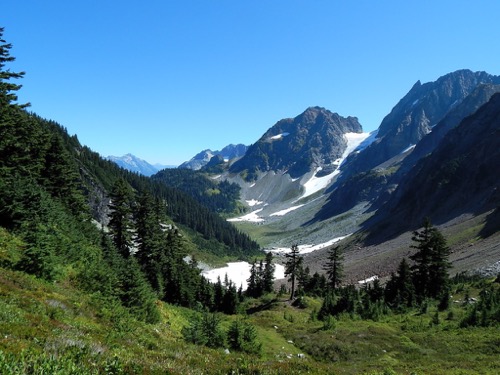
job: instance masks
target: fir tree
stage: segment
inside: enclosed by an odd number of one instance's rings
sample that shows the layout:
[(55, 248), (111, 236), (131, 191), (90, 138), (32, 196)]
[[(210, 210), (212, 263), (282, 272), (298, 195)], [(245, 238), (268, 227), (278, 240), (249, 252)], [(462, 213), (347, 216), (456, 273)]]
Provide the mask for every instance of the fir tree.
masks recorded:
[(29, 104), (19, 105), (14, 103), (18, 98), (15, 92), (19, 90), (21, 86), (8, 81), (12, 79), (17, 79), (22, 78), (25, 74), (25, 72), (13, 72), (4, 69), (6, 64), (15, 61), (14, 57), (10, 56), (10, 49), (12, 48), (12, 44), (8, 44), (3, 38), (4, 28), (0, 26), (0, 108), (10, 105), (13, 105), (17, 107), (25, 107)]
[(285, 276), (288, 276), (288, 281), (291, 282), (291, 290), (290, 299), (292, 300), (295, 296), (296, 280), (301, 270), (302, 264), (302, 258), (300, 255), (298, 245), (294, 244), (291, 248), (291, 252), (285, 255), (287, 260), (285, 266)]
[(132, 247), (132, 222), (131, 218), (132, 212), (132, 192), (129, 186), (124, 179), (119, 179), (115, 184), (111, 193), (111, 200), (110, 209), (111, 209), (109, 226), (113, 241), (114, 244), (122, 256), (127, 257), (130, 255), (130, 251)]
[(324, 269), (328, 276), (329, 284), (330, 288), (334, 291), (339, 287), (343, 279), (343, 257), (342, 252), (339, 246), (335, 246), (330, 249), (328, 253), (328, 260), (326, 264)]
[(431, 224), (430, 220), (425, 218), (422, 231), (415, 231), (413, 235), (412, 240), (417, 244), (410, 246), (418, 251), (409, 258), (416, 263), (412, 266), (413, 277), (417, 298), (421, 301), (428, 297), (437, 298), (447, 290), (448, 278), (448, 270), (450, 266), (448, 259), (450, 251), (442, 234)]
[(265, 264), (262, 277), (262, 285), (263, 292), (268, 293), (273, 292), (274, 288), (274, 282), (275, 276), (274, 278), (275, 267), (273, 263), (273, 256), (271, 252), (267, 252), (265, 260)]

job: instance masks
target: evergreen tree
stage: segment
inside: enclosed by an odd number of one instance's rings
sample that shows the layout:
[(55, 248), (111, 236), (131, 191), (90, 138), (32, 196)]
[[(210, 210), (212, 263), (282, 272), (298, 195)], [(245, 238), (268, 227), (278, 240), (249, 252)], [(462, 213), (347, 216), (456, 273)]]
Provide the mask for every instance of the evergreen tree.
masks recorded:
[(156, 303), (156, 296), (142, 273), (138, 264), (133, 256), (125, 259), (120, 274), (120, 282), (122, 286), (120, 298), (124, 306), (128, 307), (134, 316), (141, 320), (151, 323), (159, 322), (160, 316)]
[(258, 270), (256, 264), (256, 260), (254, 260), (251, 267), (250, 272), (250, 276), (247, 280), (247, 286), (246, 295), (250, 297), (259, 297), (258, 290), (260, 281), (259, 278)]
[(342, 252), (339, 246), (334, 246), (329, 250), (328, 255), (328, 260), (326, 264), (324, 269), (328, 276), (329, 284), (330, 288), (334, 291), (339, 287), (343, 279), (343, 257)]
[(290, 299), (292, 300), (295, 296), (296, 280), (301, 270), (303, 258), (300, 255), (298, 245), (294, 244), (291, 248), (291, 252), (285, 255), (287, 260), (285, 266), (285, 276), (289, 276), (288, 281), (291, 282), (291, 292)]
[(45, 162), (43, 170), (41, 171), (42, 183), (47, 189), (51, 195), (63, 201), (73, 214), (86, 218), (90, 217), (80, 185), (78, 170), (70, 154), (64, 146), (62, 138), (57, 134), (53, 134), (50, 142), (50, 146), (45, 155)]
[(433, 226), (427, 217), (424, 221), (422, 230), (414, 232), (412, 240), (417, 244), (410, 246), (418, 251), (409, 258), (416, 263), (412, 266), (414, 284), (417, 297), (420, 302), (428, 297), (434, 298), (438, 297), (447, 290), (449, 262), (448, 258), (450, 251), (442, 234)]
[(386, 302), (396, 308), (411, 307), (415, 301), (415, 291), (412, 278), (411, 270), (406, 258), (403, 258), (400, 263), (397, 270), (397, 274), (392, 274), (390, 279), (387, 283), (384, 293)]
[(273, 256), (271, 252), (267, 252), (265, 260), (265, 264), (262, 277), (263, 291), (263, 292), (268, 293), (273, 292), (274, 288), (274, 284), (275, 276), (274, 278), (275, 267), (273, 263)]
[(10, 105), (13, 105), (17, 107), (25, 107), (28, 105), (19, 105), (14, 103), (18, 99), (16, 93), (22, 86), (9, 82), (12, 79), (17, 79), (22, 78), (25, 74), (25, 72), (11, 72), (9, 69), (5, 70), (5, 64), (15, 61), (14, 57), (10, 56), (10, 49), (12, 48), (12, 44), (8, 44), (3, 38), (4, 28), (0, 26), (0, 108)]
[(164, 280), (162, 272), (162, 266), (165, 260), (164, 252), (162, 247), (165, 246), (164, 237), (160, 223), (158, 210), (153, 198), (149, 192), (145, 191), (139, 195), (137, 209), (135, 213), (136, 235), (137, 251), (135, 255), (141, 267), (149, 282), (158, 295), (162, 296), (164, 292)]
[(111, 209), (109, 226), (113, 241), (114, 244), (122, 256), (127, 257), (130, 255), (130, 251), (132, 247), (132, 204), (132, 192), (129, 186), (124, 179), (119, 179), (115, 184), (111, 193), (111, 196), (110, 211)]

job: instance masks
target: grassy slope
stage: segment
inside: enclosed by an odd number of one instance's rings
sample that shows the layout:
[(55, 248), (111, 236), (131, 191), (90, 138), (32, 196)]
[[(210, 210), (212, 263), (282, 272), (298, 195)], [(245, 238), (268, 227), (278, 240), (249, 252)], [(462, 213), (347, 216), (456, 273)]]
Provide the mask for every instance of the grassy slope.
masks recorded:
[[(456, 304), (453, 308), (453, 317), (448, 320), (448, 312), (440, 313), (440, 324), (431, 324), (436, 311), (432, 306), (426, 314), (411, 313), (404, 315), (385, 316), (379, 322), (354, 320), (346, 316), (336, 321), (333, 329), (324, 330), (322, 322), (311, 319), (313, 310), (319, 309), (320, 301), (309, 299), (307, 309), (298, 309), (281, 300), (248, 301), (246, 307), (261, 306), (261, 310), (244, 318), (257, 327), (259, 339), (263, 344), (262, 356), (258, 357), (237, 353), (225, 354), (222, 349), (214, 350), (185, 343), (181, 334), (182, 327), (186, 325), (193, 311), (165, 304), (161, 305), (162, 321), (154, 325), (139, 323), (133, 319), (121, 307), (108, 304), (99, 297), (80, 293), (67, 281), (56, 284), (50, 284), (22, 273), (0, 268), (0, 373), (14, 373), (12, 369), (29, 372), (31, 366), (36, 374), (44, 369), (50, 373), (108, 373), (123, 371), (130, 373), (229, 373), (233, 370), (243, 373), (326, 373), (348, 374), (389, 372), (427, 374), (472, 374), (500, 372), (500, 332), (498, 328), (479, 328), (459, 329), (458, 324), (464, 310)], [(223, 317), (223, 328), (227, 328), (233, 319), (242, 317)], [(466, 290), (461, 290), (453, 299), (461, 299)], [(298, 353), (305, 353), (305, 359), (298, 358)], [(81, 370), (71, 372), (72, 365)]]

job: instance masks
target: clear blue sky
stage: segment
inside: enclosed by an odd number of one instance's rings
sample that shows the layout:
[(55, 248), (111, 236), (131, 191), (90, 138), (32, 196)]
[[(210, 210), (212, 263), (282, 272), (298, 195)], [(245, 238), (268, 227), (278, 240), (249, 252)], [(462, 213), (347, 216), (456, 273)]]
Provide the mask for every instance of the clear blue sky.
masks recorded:
[(19, 100), (32, 102), (31, 110), (66, 127), (71, 134), (77, 134), (81, 142), (104, 156), (132, 153), (152, 163), (179, 164), (206, 148), (219, 149), (230, 143), (252, 144), (270, 127), (282, 118), (296, 116), (310, 106), (322, 106), (343, 116), (356, 116), (367, 132), (377, 128), (384, 117), (417, 80), (428, 82), (457, 69), (483, 70), (496, 75), (500, 74), (500, 1), (442, 0), (438, 1), (256, 0), (154, 0), (9, 0), (1, 2), (0, 25), (5, 27), (4, 39), (13, 44), (12, 54), (17, 61), (9, 66), (12, 71), (25, 70)]

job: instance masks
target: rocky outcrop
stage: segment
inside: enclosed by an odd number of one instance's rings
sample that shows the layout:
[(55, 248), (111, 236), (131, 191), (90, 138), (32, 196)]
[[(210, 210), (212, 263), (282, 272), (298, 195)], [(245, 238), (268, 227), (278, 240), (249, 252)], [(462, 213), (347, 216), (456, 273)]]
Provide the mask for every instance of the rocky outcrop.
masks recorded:
[(329, 170), (336, 167), (334, 162), (341, 157), (348, 144), (343, 134), (351, 132), (362, 133), (362, 128), (356, 117), (344, 117), (320, 107), (310, 107), (298, 117), (280, 120), (272, 127), (254, 144), (250, 146), (244, 157), (236, 161), (230, 168), (230, 172), (242, 174), (247, 181), (256, 180), (259, 172), (275, 171), (286, 172), (293, 178), (300, 177), (318, 167)]
[(344, 168), (344, 178), (373, 168), (399, 154), (409, 147), (416, 144), (429, 133), (433, 127), (437, 124), (452, 110), (456, 107), (481, 84), (500, 84), (500, 76), (493, 76), (484, 72), (473, 72), (469, 70), (460, 70), (441, 77), (436, 81), (423, 84), (418, 81), (383, 120), (379, 128), (376, 141), (360, 153), (352, 155), (346, 162)]

